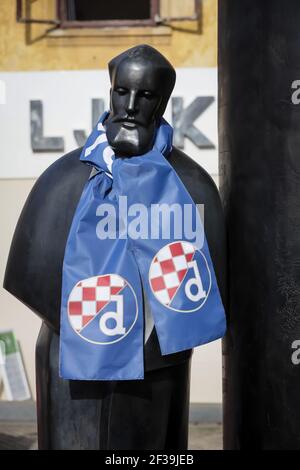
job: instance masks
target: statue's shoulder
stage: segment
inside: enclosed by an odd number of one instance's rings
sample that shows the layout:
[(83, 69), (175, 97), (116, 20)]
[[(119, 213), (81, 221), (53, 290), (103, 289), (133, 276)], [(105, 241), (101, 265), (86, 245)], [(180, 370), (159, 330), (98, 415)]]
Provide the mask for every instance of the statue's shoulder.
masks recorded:
[(190, 157), (174, 146), (168, 159), (169, 162), (173, 167), (191, 195), (195, 203), (201, 204), (207, 204), (208, 207), (215, 206), (219, 208), (221, 203), (218, 189), (213, 179), (208, 172)]
[(59, 330), (60, 295), (62, 267), (65, 245), (74, 213), (84, 186), (92, 169), (79, 161), (81, 149), (77, 149), (57, 160), (38, 178), (28, 197), (18, 221), (12, 242), (8, 259), (4, 281), (5, 288), (39, 315), (50, 325)]
[(63, 184), (66, 187), (75, 183), (85, 182), (87, 179), (91, 170), (89, 166), (84, 164), (79, 160), (82, 148), (77, 148), (58, 159), (45, 170), (37, 180), (34, 186), (33, 190), (37, 192), (47, 189), (52, 190), (51, 192)]

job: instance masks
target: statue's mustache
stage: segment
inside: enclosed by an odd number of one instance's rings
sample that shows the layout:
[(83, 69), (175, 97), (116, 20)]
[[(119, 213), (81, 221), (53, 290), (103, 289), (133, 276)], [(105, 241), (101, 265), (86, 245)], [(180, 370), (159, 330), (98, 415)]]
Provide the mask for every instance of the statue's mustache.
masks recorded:
[(122, 116), (117, 116), (112, 118), (111, 121), (113, 123), (122, 123), (127, 122), (137, 124), (135, 125), (145, 126), (145, 123), (141, 122), (141, 121), (136, 119), (133, 117), (126, 115)]

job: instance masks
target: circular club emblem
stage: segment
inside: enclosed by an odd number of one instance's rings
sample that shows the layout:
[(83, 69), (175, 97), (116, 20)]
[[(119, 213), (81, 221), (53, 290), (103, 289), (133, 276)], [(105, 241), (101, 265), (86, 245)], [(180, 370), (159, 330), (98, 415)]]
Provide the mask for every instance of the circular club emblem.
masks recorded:
[(160, 249), (153, 259), (150, 267), (149, 276), (149, 280), (152, 291), (157, 300), (169, 309), (179, 312), (194, 312), (204, 305), (208, 297), (211, 286), (211, 275), (206, 258), (202, 252), (196, 248), (192, 243), (184, 241), (180, 241), (171, 243)]
[(82, 339), (95, 344), (110, 344), (115, 343), (121, 340), (131, 331), (137, 319), (138, 313), (138, 308), (136, 296), (131, 286), (126, 279), (116, 274), (108, 274), (100, 276), (96, 276), (79, 281), (74, 287), (71, 292), (68, 301), (68, 315), (69, 321), (73, 329)]

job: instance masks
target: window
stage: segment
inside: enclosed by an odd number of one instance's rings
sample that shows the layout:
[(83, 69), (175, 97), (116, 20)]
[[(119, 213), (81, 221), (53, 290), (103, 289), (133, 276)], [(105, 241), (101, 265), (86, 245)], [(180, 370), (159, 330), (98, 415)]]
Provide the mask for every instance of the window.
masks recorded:
[(156, 18), (159, 12), (159, 0), (66, 0), (58, 0), (58, 12), (62, 28), (79, 27), (123, 26), (133, 26), (152, 25), (156, 24)]
[[(64, 29), (71, 28), (75, 30), (86, 28), (100, 29), (106, 27), (114, 27), (149, 26), (169, 25), (173, 21), (195, 21), (199, 24), (201, 13), (201, 0), (83, 0), (53, 0), (48, 2), (51, 7), (51, 14), (49, 14), (49, 9), (43, 0), (16, 0), (16, 17), (17, 21), (28, 25), (36, 23), (41, 24), (51, 25), (40, 38), (51, 32), (60, 28)], [(38, 6), (38, 14), (33, 6)]]

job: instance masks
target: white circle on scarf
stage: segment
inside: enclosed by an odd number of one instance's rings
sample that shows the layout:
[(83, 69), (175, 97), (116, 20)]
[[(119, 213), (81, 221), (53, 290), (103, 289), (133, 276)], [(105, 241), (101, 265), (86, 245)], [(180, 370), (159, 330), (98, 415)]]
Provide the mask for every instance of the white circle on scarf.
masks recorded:
[(138, 317), (138, 305), (136, 295), (132, 287), (126, 279), (116, 274), (107, 274), (99, 276), (95, 276), (78, 281), (72, 290), (69, 296), (67, 310), (69, 322), (74, 331), (83, 339), (91, 343), (104, 345), (116, 343), (125, 338), (132, 329)]
[(192, 243), (184, 241), (177, 241), (166, 245), (159, 250), (152, 260), (149, 272), (149, 281), (151, 289), (156, 299), (163, 305), (169, 309), (182, 313), (194, 312), (200, 309), (206, 301), (209, 295), (211, 287), (211, 275), (207, 261), (203, 252), (195, 247)]

